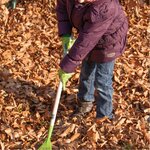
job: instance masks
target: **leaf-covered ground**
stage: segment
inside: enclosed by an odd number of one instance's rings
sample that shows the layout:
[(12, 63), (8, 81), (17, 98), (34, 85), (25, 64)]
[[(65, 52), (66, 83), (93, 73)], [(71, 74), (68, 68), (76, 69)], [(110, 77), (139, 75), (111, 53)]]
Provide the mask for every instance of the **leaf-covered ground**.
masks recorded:
[[(1, 150), (12, 150), (16, 149), (20, 150), (36, 150), (43, 142), (47, 135), (50, 117), (54, 102), (59, 81), (57, 74), (59, 67), (59, 63), (62, 56), (62, 49), (60, 41), (57, 35), (57, 24), (55, 10), (54, 11), (55, 4), (54, 0), (49, 5), (48, 0), (28, 0), (20, 2), (15, 10), (8, 10), (4, 5), (0, 5), (0, 144)], [(82, 119), (73, 118), (71, 115), (75, 109), (76, 101), (76, 94), (78, 91), (78, 79), (80, 70), (78, 68), (76, 73), (67, 85), (67, 92), (62, 94), (52, 139), (53, 149), (68, 150), (78, 149), (79, 150), (130, 150), (145, 150), (149, 148), (150, 144), (150, 110), (149, 91), (150, 87), (148, 78), (150, 73), (149, 68), (150, 60), (149, 58), (148, 41), (150, 30), (150, 26), (148, 26), (148, 17), (149, 7), (144, 3), (137, 3), (137, 1), (126, 1), (123, 5), (129, 19), (130, 28), (128, 35), (128, 43), (125, 53), (116, 62), (114, 73), (114, 107), (115, 121), (105, 121), (98, 126), (95, 122), (95, 106), (91, 113)]]

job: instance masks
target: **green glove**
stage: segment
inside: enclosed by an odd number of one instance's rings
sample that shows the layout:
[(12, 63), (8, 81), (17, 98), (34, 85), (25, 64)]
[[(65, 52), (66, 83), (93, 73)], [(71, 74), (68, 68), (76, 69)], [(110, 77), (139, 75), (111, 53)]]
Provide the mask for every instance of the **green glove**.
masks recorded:
[(58, 73), (59, 75), (59, 77), (62, 82), (63, 89), (65, 92), (66, 87), (65, 89), (67, 81), (70, 79), (73, 74), (74, 73), (68, 73), (64, 72), (61, 68)]
[(65, 35), (64, 35), (61, 37), (63, 49), (64, 50), (64, 54), (67, 54), (68, 50), (71, 48), (75, 41), (75, 40), (71, 35), (67, 34)]

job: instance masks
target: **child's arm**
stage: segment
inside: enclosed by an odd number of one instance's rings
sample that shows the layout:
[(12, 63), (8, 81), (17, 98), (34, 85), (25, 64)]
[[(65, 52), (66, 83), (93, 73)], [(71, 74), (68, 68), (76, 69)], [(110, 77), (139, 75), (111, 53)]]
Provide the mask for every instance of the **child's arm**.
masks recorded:
[(67, 72), (74, 72), (75, 69), (87, 55), (95, 46), (107, 30), (110, 25), (112, 22), (115, 15), (115, 10), (113, 6), (110, 5), (112, 4), (106, 3), (99, 5), (93, 4), (89, 10), (88, 10), (90, 14), (88, 15), (91, 17), (87, 18), (82, 31), (79, 32), (79, 35), (75, 43), (71, 49), (70, 48), (69, 54), (65, 56), (60, 65), (63, 70)]
[(67, 13), (66, 4), (66, 0), (57, 0), (57, 4), (56, 11), (58, 23), (58, 30), (59, 36), (66, 35), (66, 34), (70, 34), (71, 35), (72, 30), (72, 26), (70, 22), (69, 17)]

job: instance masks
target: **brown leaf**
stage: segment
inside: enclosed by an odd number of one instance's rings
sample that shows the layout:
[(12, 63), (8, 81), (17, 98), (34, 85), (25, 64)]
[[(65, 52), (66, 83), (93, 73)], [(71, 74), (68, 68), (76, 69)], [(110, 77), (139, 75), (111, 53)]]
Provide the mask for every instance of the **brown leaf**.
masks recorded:
[(66, 139), (65, 141), (66, 143), (70, 143), (74, 141), (78, 138), (79, 138), (80, 134), (81, 133), (76, 133), (72, 136), (71, 137), (70, 139)]
[(121, 125), (125, 123), (126, 119), (127, 118), (122, 118), (117, 122), (116, 127), (120, 127)]
[(96, 129), (96, 125), (95, 124), (93, 125), (88, 129), (87, 134), (88, 138), (90, 139), (93, 144), (97, 142), (100, 137), (99, 138), (99, 134), (97, 130)]
[(64, 137), (73, 132), (76, 126), (75, 124), (71, 124), (60, 136), (60, 137)]
[(4, 144), (0, 139), (0, 142), (1, 150), (5, 150), (5, 148)]
[(143, 130), (144, 136), (150, 145), (150, 131), (148, 132), (145, 130)]
[(143, 111), (146, 113), (150, 113), (150, 108), (148, 108)]
[(9, 136), (12, 132), (12, 130), (10, 128), (6, 128), (8, 129), (5, 129), (5, 131)]

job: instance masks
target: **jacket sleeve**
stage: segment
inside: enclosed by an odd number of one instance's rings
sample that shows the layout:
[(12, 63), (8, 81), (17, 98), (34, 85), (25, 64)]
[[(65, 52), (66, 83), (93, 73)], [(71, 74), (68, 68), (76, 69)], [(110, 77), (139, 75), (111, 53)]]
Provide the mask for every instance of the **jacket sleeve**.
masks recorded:
[(72, 30), (72, 25), (71, 25), (67, 11), (66, 4), (66, 0), (57, 0), (56, 12), (58, 23), (58, 32), (59, 36), (66, 34), (71, 34)]
[(75, 71), (75, 69), (87, 55), (96, 45), (100, 39), (104, 34), (105, 33), (112, 22), (115, 14), (114, 6), (107, 3), (103, 3), (101, 6), (94, 4), (93, 4), (89, 10), (90, 11), (90, 15), (89, 19), (86, 20), (82, 31), (78, 33), (80, 34), (79, 35), (76, 41), (73, 46), (69, 52), (69, 54), (67, 54), (61, 62), (60, 65), (61, 69), (62, 69), (66, 72), (70, 73)]

